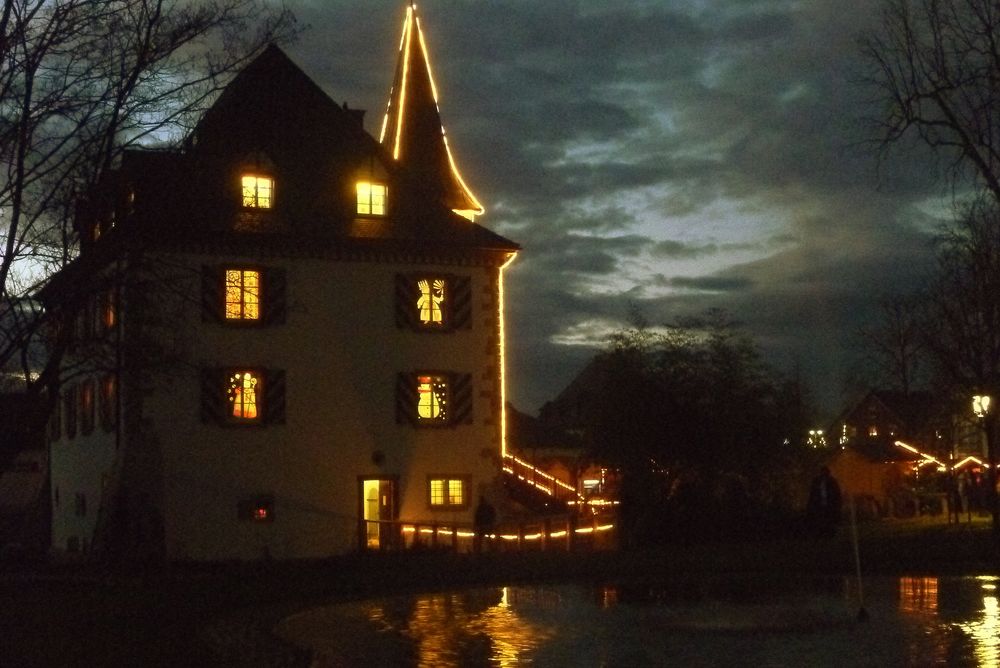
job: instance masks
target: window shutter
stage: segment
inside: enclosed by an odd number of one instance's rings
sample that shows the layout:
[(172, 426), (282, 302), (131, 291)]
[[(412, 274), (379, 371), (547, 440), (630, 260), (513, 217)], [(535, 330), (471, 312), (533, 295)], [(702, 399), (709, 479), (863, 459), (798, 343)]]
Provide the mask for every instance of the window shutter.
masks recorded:
[(395, 320), (398, 328), (418, 329), (418, 314), (417, 303), (419, 296), (416, 277), (409, 274), (397, 274), (395, 280)]
[(269, 370), (265, 372), (264, 403), (264, 423), (269, 424), (286, 424), (286, 375), (284, 370)]
[(451, 303), (451, 329), (470, 329), (472, 325), (472, 315), (473, 307), (471, 277), (467, 276), (451, 276), (448, 280), (450, 289)]
[(201, 299), (202, 307), (202, 320), (206, 322), (220, 322), (224, 321), (225, 297), (225, 276), (220, 268), (212, 266), (202, 266), (202, 273)]
[(473, 399), (472, 374), (452, 374), (450, 378), (451, 424), (473, 424)]
[(414, 375), (410, 373), (401, 372), (397, 375), (396, 392), (396, 420), (397, 424), (417, 424), (417, 404), (418, 400), (417, 391), (417, 386)]
[(286, 320), (287, 304), (286, 287), (287, 283), (286, 272), (285, 268), (271, 268), (263, 270), (263, 286), (261, 299), (263, 303), (263, 319), (265, 324), (272, 325), (284, 324)]
[(227, 398), (225, 380), (225, 374), (218, 369), (201, 369), (201, 421), (207, 423), (224, 423), (227, 416)]

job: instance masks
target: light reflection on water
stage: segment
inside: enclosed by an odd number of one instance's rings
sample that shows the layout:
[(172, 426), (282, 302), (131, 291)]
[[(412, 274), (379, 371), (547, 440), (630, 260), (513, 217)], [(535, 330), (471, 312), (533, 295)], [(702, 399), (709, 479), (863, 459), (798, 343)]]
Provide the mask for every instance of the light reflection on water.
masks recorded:
[(745, 578), (637, 586), (522, 586), (396, 597), (313, 608), (284, 619), (277, 632), (296, 644), (314, 649), (314, 666), (369, 665), (442, 666), (634, 666), (663, 664), (786, 666), (995, 666), (1000, 665), (1000, 608), (995, 577), (935, 578), (866, 578), (864, 608), (870, 613), (868, 622), (857, 622), (860, 600), (852, 580), (756, 580)]

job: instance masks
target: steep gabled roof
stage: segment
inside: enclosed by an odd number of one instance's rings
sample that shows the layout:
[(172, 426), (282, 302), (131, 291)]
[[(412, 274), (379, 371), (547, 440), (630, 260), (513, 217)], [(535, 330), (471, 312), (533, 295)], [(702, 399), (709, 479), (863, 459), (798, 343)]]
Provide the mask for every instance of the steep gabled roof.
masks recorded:
[[(363, 129), (363, 111), (349, 109), (336, 103), (296, 64), (277, 45), (271, 44), (234, 77), (199, 122), (188, 142), (196, 145), (215, 136), (227, 137), (234, 133), (249, 132), (273, 134), (268, 125), (293, 122), (307, 125), (310, 132), (320, 131), (339, 143), (345, 142), (355, 149), (370, 153), (378, 150), (378, 144)], [(247, 137), (239, 135), (236, 139), (246, 143)], [(271, 137), (254, 137), (265, 142)]]
[[(256, 253), (275, 251), (314, 252), (324, 256), (394, 254), (451, 261), (471, 253), (487, 253), (490, 261), (519, 250), (519, 245), (456, 214), (438, 198), (408, 182), (409, 174), (362, 125), (362, 112), (335, 103), (278, 47), (271, 45), (237, 74), (197, 125), (181, 150), (125, 150), (119, 170), (109, 175), (91, 206), (80, 207), (77, 223), (92, 227), (104, 209), (118, 213), (114, 229), (101, 229), (100, 241), (85, 242), (81, 257), (59, 276), (64, 289), (113, 259), (127, 239), (162, 247), (224, 248)], [(247, 169), (261, 169), (274, 179), (274, 203), (265, 214), (248, 216), (241, 206), (239, 176)], [(369, 179), (385, 180), (390, 191), (388, 214), (377, 219), (357, 216), (355, 183)], [(66, 290), (45, 289), (40, 296), (47, 300)]]
[(410, 4), (407, 9), (400, 45), (399, 58), (379, 141), (407, 171), (417, 186), (448, 207), (470, 218), (483, 213), (484, 209), (461, 177), (450, 150), (440, 115), (437, 93), (432, 76), (428, 54), (415, 6)]

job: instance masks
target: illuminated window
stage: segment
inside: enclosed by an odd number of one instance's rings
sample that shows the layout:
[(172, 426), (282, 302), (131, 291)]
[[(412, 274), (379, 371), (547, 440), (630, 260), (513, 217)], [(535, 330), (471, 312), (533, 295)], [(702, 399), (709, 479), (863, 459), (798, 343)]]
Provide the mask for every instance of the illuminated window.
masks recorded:
[(104, 430), (109, 432), (113, 430), (116, 418), (117, 396), (115, 378), (113, 375), (108, 375), (101, 379), (100, 388), (100, 419), (101, 425)]
[(274, 183), (273, 179), (269, 177), (249, 174), (242, 175), (242, 203), (245, 208), (271, 208), (273, 195)]
[(78, 409), (77, 408), (77, 389), (74, 385), (65, 389), (63, 397), (65, 418), (65, 429), (67, 438), (72, 439), (76, 434)]
[(202, 321), (238, 326), (252, 325), (257, 326), (270, 326), (284, 324), (287, 313), (287, 281), (285, 268), (279, 267), (257, 267), (236, 266), (230, 265), (202, 266), (201, 310)]
[(98, 309), (98, 320), (103, 328), (107, 331), (113, 329), (116, 323), (116, 313), (115, 294), (113, 290), (109, 290), (101, 294)]
[(256, 421), (259, 416), (259, 399), (261, 388), (260, 375), (250, 371), (239, 371), (230, 375), (228, 381), (228, 400), (231, 406), (230, 417), (237, 421)]
[(396, 420), (398, 424), (410, 424), (417, 427), (454, 427), (473, 423), (473, 390), (472, 375), (467, 373), (439, 372), (417, 371), (419, 372), (402, 372), (397, 375), (396, 394)]
[(357, 214), (362, 215), (385, 216), (387, 213), (387, 186), (383, 184), (377, 184), (363, 181), (357, 183)]
[(395, 291), (396, 295), (395, 312), (396, 326), (420, 332), (447, 332), (472, 329), (473, 324), (473, 294), (471, 276), (446, 273), (435, 274), (417, 273), (402, 273), (395, 276)]
[(228, 269), (225, 272), (225, 316), (227, 320), (258, 320), (260, 316), (260, 272), (254, 270)]
[(418, 284), (419, 297), (416, 304), (419, 321), (422, 325), (439, 326), (443, 324), (443, 306), (445, 299), (446, 281), (442, 278), (434, 278), (432, 279), (419, 279)]
[(430, 505), (433, 507), (460, 507), (466, 505), (465, 480), (461, 478), (431, 478), (429, 482)]
[(80, 426), (81, 434), (85, 435), (92, 433), (94, 428), (95, 406), (95, 392), (94, 383), (91, 379), (81, 384), (79, 393), (80, 401), (80, 407), (81, 421)]
[(446, 377), (440, 376), (428, 376), (422, 375), (417, 377), (417, 416), (420, 421), (436, 421), (445, 422), (448, 418), (448, 382)]
[(232, 427), (238, 425), (260, 427), (286, 424), (286, 376), (284, 370), (254, 367), (202, 368), (200, 374), (201, 388), (200, 415), (202, 422)]

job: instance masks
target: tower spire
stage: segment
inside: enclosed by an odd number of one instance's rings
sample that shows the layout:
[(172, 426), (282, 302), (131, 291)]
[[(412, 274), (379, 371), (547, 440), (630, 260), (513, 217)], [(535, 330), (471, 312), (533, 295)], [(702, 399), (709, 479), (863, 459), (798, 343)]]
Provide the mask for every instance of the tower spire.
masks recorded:
[(483, 207), (461, 177), (450, 149), (440, 115), (437, 92), (434, 82), (427, 50), (414, 0), (408, 1), (399, 50), (399, 57), (379, 140), (397, 162), (403, 164), (414, 182), (414, 186), (470, 220), (484, 212)]

